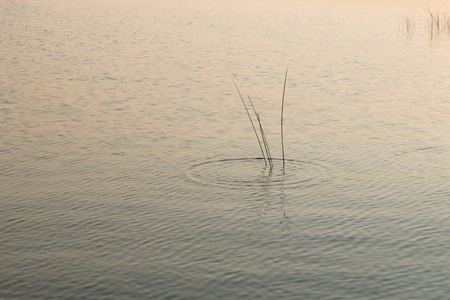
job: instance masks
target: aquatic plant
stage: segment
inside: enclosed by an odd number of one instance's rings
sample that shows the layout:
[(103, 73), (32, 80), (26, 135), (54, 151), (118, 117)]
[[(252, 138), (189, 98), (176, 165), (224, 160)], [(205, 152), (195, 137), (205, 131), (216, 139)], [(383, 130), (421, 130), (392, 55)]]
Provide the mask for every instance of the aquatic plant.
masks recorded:
[[(248, 101), (249, 105), (247, 104), (238, 87), (234, 79), (233, 82), (242, 102), (248, 117), (250, 121), (258, 143), (261, 152), (266, 166), (269, 165), (271, 171), (273, 168), (273, 160), (271, 155), (269, 146), (265, 135), (260, 116), (256, 109), (250, 96), (247, 96)], [(283, 89), (281, 108), (281, 119), (280, 123), (281, 131), (282, 160), (283, 164), (283, 171), (285, 167), (284, 135), (283, 133), (284, 115), (284, 105), (287, 77), (289, 67), (288, 63), (285, 74)], [(257, 130), (253, 118), (255, 118), (258, 123), (259, 130)], [(249, 110), (249, 106), (253, 107), (252, 108), (253, 114), (251, 114)]]
[(257, 112), (249, 95), (248, 98), (253, 109), (255, 115), (257, 119), (259, 126), (261, 135), (268, 160), (270, 167), (271, 170), (273, 167), (272, 156), (271, 158), (270, 150), (265, 134), (262, 126), (259, 114)]
[(428, 29), (430, 36), (431, 40), (432, 39), (437, 35), (441, 34), (442, 33), (450, 33), (450, 17), (448, 12), (437, 11), (433, 11), (427, 7), (427, 11), (425, 19), (426, 21), (426, 25)]
[[(263, 133), (262, 125), (259, 116), (259, 114), (257, 114), (256, 110), (250, 97), (248, 95), (248, 98), (253, 109), (255, 115), (259, 124), (260, 133), (258, 135), (258, 131), (257, 131), (247, 105), (237, 85), (233, 79), (233, 82), (242, 102), (252, 126), (254, 132), (257, 140), (264, 160), (266, 165), (269, 163), (271, 170), (273, 167), (273, 165), (267, 141), (264, 134)], [(261, 143), (261, 138), (263, 141), (264, 145), (264, 150), (263, 147)], [(260, 139), (259, 135), (262, 135)]]
[(427, 8), (422, 14), (418, 15), (414, 13), (398, 16), (399, 25), (399, 29), (401, 28), (402, 32), (408, 36), (412, 34), (416, 28), (416, 24), (421, 24), (426, 31), (427, 35), (432, 39), (433, 39), (440, 35), (445, 34), (450, 34), (450, 13), (447, 11), (434, 10)]
[(406, 15), (402, 16), (398, 16), (399, 24), (399, 29), (402, 28), (402, 31), (408, 36), (412, 33), (415, 27), (414, 15)]
[(288, 70), (289, 68), (289, 63), (286, 69), (284, 82), (282, 98), (281, 113), (281, 120), (280, 124), (281, 130), (281, 140), (282, 150), (283, 166), (283, 170), (285, 167), (285, 159), (284, 144), (283, 127), (284, 109), (284, 103), (286, 86)]

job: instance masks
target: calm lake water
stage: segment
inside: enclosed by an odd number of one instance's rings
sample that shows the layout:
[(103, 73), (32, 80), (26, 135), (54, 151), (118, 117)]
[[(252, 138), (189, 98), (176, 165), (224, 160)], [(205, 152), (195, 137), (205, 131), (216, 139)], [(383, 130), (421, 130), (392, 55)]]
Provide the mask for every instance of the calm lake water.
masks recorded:
[[(0, 299), (449, 299), (450, 291), (450, 36), (445, 32), (431, 37), (426, 25), (426, 8), (445, 13), (450, 12), (440, 2), (243, 0), (239, 1), (144, 1), (136, 0), (92, 1), (0, 0)], [(237, 83), (244, 97), (250, 94), (261, 117), (274, 162), (273, 171), (264, 166), (259, 147), (233, 81)], [(285, 70), (290, 61), (284, 109), (284, 142), (287, 166), (282, 170), (280, 130), (281, 100)], [(404, 16), (412, 18), (415, 27), (406, 28)]]

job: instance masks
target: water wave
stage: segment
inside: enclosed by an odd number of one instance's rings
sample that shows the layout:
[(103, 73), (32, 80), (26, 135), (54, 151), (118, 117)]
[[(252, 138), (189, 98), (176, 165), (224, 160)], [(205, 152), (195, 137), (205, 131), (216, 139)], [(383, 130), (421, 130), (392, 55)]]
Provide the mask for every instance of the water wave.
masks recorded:
[(264, 162), (263, 158), (232, 158), (228, 159), (212, 160), (192, 165), (186, 172), (187, 177), (191, 180), (202, 184), (211, 185), (217, 185), (229, 187), (246, 187), (284, 184), (285, 188), (294, 188), (317, 177), (321, 173), (322, 166), (316, 163), (305, 161), (290, 159), (286, 159), (286, 164), (284, 170), (282, 164), (282, 159), (273, 158), (273, 162), (274, 166), (271, 170)]

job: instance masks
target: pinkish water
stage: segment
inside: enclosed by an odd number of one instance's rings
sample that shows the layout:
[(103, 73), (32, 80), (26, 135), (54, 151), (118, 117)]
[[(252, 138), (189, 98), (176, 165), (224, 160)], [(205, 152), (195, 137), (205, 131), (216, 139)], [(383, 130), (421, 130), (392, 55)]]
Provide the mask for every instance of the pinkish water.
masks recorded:
[[(445, 299), (450, 293), (450, 185), (450, 117), (449, 86), (450, 39), (445, 29), (431, 37), (426, 22), (427, 7), (446, 16), (445, 3), (422, 1), (240, 1), (18, 1), (0, 0), (0, 271), (0, 299)], [(273, 171), (265, 167), (250, 123), (232, 82), (234, 78), (244, 96), (250, 94), (261, 116), (274, 161)], [(280, 131), (281, 98), (285, 68), (290, 61), (284, 119), (286, 166), (282, 171)], [(404, 16), (409, 16), (415, 26), (407, 29)]]

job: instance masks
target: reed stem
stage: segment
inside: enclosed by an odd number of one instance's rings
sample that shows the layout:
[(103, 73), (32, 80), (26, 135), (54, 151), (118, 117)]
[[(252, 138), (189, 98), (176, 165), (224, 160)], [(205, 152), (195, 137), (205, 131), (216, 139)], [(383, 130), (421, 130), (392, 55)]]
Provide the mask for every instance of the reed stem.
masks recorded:
[(289, 66), (289, 64), (288, 63), (286, 70), (284, 82), (282, 99), (281, 112), (281, 137), (282, 153), (283, 169), (284, 171), (285, 165), (285, 158), (284, 143), (283, 126), (284, 110), (285, 94), (287, 78)]
[(250, 97), (249, 95), (248, 97), (249, 101), (253, 109), (253, 111), (257, 119), (259, 125), (260, 131), (266, 153), (267, 158), (270, 166), (270, 170), (274, 169), (273, 168), (273, 163), (268, 143), (263, 129), (259, 115), (256, 110)]
[[(264, 153), (264, 152), (260, 139), (258, 135), (252, 119), (247, 106), (245, 102), (237, 85), (233, 79), (233, 82), (240, 97), (246, 111), (256, 137), (265, 163), (266, 166), (267, 164), (267, 159)], [(270, 165), (272, 166), (271, 162)], [(252, 105), (253, 107), (253, 104)], [(260, 125), (261, 127), (261, 124)]]

